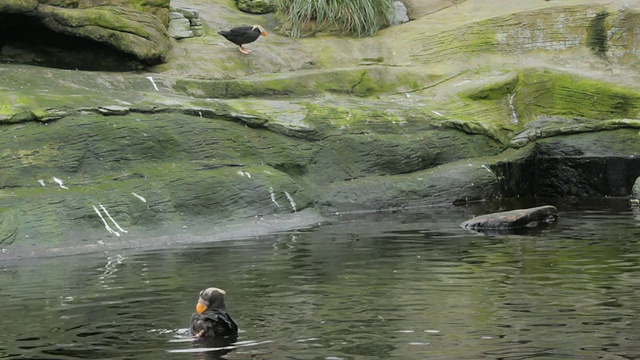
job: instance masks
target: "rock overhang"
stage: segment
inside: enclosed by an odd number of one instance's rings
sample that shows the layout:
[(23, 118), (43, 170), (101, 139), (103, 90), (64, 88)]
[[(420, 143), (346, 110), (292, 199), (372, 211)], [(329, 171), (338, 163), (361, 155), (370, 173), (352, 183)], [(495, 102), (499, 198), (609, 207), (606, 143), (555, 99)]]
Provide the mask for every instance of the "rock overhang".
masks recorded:
[[(82, 61), (72, 61), (77, 50), (86, 53), (97, 53), (83, 60), (88, 65), (87, 69), (98, 70), (101, 62), (105, 62), (105, 70), (118, 70), (136, 68), (164, 62), (171, 47), (171, 41), (167, 32), (169, 0), (156, 1), (153, 5), (142, 6), (135, 1), (117, 1), (105, 3), (100, 1), (72, 2), (62, 4), (45, 0), (35, 1), (11, 0), (0, 4), (0, 18), (2, 22), (0, 36), (0, 55), (4, 61), (29, 63), (54, 67), (71, 68), (85, 68)], [(65, 59), (70, 61), (65, 67)], [(120, 62), (121, 66), (113, 66)]]

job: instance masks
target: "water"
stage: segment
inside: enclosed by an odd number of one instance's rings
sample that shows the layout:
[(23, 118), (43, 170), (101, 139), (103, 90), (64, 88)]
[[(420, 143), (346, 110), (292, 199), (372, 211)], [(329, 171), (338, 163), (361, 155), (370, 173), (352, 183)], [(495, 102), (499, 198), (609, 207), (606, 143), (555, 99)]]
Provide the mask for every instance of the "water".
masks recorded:
[[(17, 359), (391, 359), (640, 359), (640, 293), (640, 213), (619, 204), (563, 208), (557, 226), (534, 235), (482, 236), (459, 228), (458, 224), (472, 215), (465, 210), (437, 209), (411, 214), (377, 214), (339, 219), (336, 223), (308, 230), (251, 239), (137, 253), (129, 252), (0, 263), (0, 358)], [(199, 291), (212, 285), (226, 289), (228, 308), (241, 329), (238, 346), (230, 351), (206, 351), (207, 345), (194, 343), (185, 331)]]

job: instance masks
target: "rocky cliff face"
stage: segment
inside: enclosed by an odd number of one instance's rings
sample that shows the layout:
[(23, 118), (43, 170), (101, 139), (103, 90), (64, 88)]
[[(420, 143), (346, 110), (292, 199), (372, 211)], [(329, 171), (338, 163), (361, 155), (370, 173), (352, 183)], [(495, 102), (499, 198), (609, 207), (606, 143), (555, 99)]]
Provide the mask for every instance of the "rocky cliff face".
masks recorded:
[[(170, 233), (240, 219), (295, 213), (311, 208), (327, 213), (458, 204), (501, 196), (626, 196), (638, 174), (640, 99), (637, 26), (640, 10), (615, 3), (605, 5), (597, 1), (575, 1), (569, 6), (548, 2), (498, 5), (491, 1), (459, 1), (368, 39), (332, 38), (290, 39), (272, 35), (250, 45), (254, 52), (245, 56), (211, 30), (206, 37), (180, 40), (165, 63), (140, 73), (107, 73), (64, 70), (1, 64), (0, 108), (0, 240), (9, 251), (34, 244), (59, 247), (69, 238), (85, 239), (87, 243), (113, 240), (115, 232), (130, 238)], [(183, 0), (172, 5), (198, 8), (202, 21), (213, 31), (244, 23), (269, 23), (268, 15), (245, 15), (226, 2)]]

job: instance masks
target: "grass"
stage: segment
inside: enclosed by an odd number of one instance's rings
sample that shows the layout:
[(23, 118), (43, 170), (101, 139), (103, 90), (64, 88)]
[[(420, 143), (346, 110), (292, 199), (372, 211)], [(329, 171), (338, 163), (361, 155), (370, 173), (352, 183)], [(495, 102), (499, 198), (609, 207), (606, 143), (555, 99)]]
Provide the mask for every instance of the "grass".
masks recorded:
[(303, 31), (310, 31), (336, 30), (340, 33), (354, 35), (359, 37), (370, 36), (374, 34), (380, 29), (388, 25), (388, 16), (393, 10), (393, 0), (276, 0), (276, 11), (284, 17), (284, 22), (291, 23), (290, 36), (295, 37), (304, 36)]

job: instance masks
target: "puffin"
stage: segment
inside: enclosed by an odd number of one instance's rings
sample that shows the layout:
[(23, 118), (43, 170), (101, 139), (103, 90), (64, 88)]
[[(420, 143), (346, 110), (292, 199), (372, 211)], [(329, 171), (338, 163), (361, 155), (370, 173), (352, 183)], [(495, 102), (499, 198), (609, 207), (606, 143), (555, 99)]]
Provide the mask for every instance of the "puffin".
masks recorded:
[(252, 50), (244, 48), (243, 45), (256, 41), (260, 36), (267, 36), (267, 33), (263, 27), (259, 25), (255, 25), (251, 26), (242, 26), (233, 28), (227, 31), (219, 31), (218, 33), (224, 37), (231, 42), (239, 46), (239, 51), (245, 54), (248, 54), (252, 52)]
[(238, 329), (237, 325), (227, 312), (224, 301), (225, 291), (216, 287), (211, 287), (203, 290), (199, 293), (196, 307), (196, 313), (192, 314), (190, 322), (190, 332), (198, 338), (205, 339), (227, 339), (233, 341), (237, 338)]

